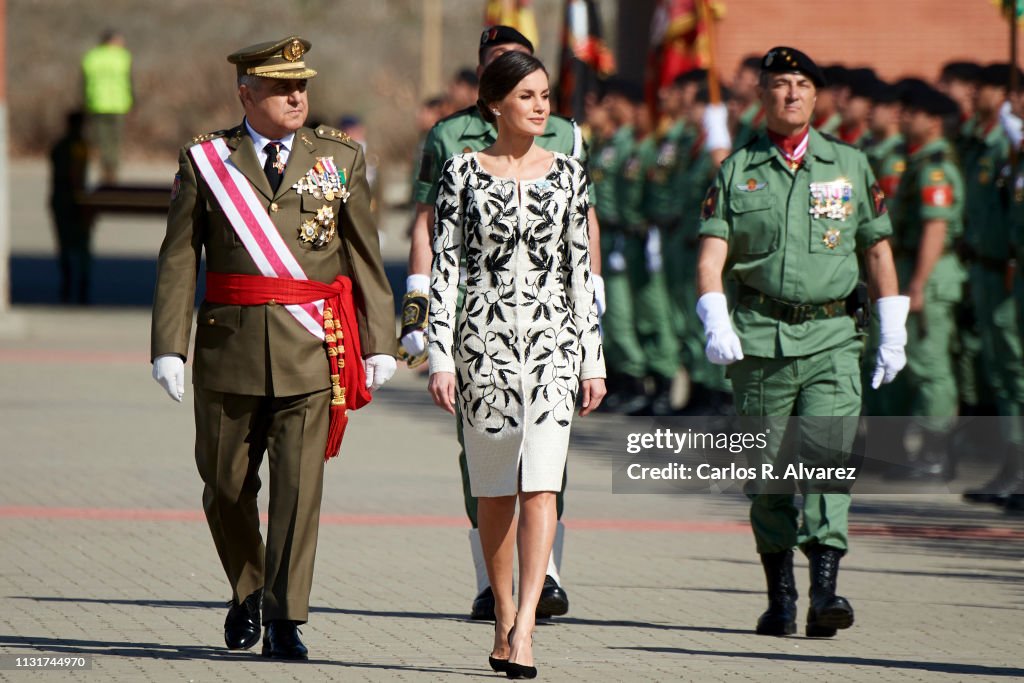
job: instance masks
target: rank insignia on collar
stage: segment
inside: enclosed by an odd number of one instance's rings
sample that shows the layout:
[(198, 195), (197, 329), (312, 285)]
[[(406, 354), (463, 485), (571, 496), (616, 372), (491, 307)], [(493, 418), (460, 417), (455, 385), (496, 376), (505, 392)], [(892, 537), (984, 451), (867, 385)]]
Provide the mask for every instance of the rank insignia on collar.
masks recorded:
[(825, 234), (822, 240), (823, 243), (828, 249), (833, 250), (840, 244), (840, 231), (837, 229), (828, 229)]
[(767, 186), (767, 182), (758, 182), (755, 178), (750, 178), (744, 183), (735, 185), (737, 190), (745, 192), (752, 192), (762, 190)]

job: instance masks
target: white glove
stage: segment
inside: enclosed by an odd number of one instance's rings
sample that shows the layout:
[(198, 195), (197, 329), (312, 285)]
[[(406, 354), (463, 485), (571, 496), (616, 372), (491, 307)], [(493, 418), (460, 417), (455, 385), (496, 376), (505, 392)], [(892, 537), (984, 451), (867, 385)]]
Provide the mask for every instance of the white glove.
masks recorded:
[(599, 317), (603, 316), (606, 309), (605, 286), (602, 276), (592, 273), (591, 277), (594, 287), (594, 295), (597, 309), (597, 313)]
[(1004, 102), (999, 111), (999, 119), (1002, 126), (1010, 141), (1013, 148), (1019, 147), (1024, 137), (1024, 121), (1013, 113), (1010, 102)]
[(718, 365), (728, 365), (744, 358), (740, 341), (732, 326), (725, 294), (718, 292), (709, 292), (700, 297), (697, 304), (697, 313), (704, 326), (707, 343), (705, 349), (708, 360), (712, 363)]
[(655, 226), (651, 226), (648, 230), (647, 237), (645, 244), (645, 258), (647, 271), (651, 274), (661, 272), (663, 264), (662, 257), (662, 252), (659, 229)]
[[(422, 355), (427, 349), (426, 333), (422, 330), (414, 330), (401, 337), (400, 341), (403, 347), (411, 357), (416, 357)], [(406, 294), (413, 291), (426, 292), (429, 300), (430, 284), (430, 276), (422, 274), (412, 274), (407, 277), (406, 284)]]
[(703, 119), (703, 124), (706, 136), (704, 148), (709, 151), (731, 148), (732, 143), (728, 125), (728, 111), (725, 104), (708, 104), (705, 109)]
[(375, 391), (391, 379), (395, 372), (397, 367), (395, 358), (386, 354), (375, 354), (363, 360), (366, 377), (366, 386), (371, 392)]
[(163, 387), (170, 397), (176, 401), (181, 402), (184, 395), (184, 383), (185, 379), (184, 362), (181, 357), (175, 354), (163, 354), (155, 358), (153, 362), (152, 373), (153, 378)]
[(910, 298), (906, 296), (890, 296), (877, 299), (876, 306), (880, 329), (880, 343), (876, 358), (876, 365), (872, 376), (871, 387), (876, 390), (880, 385), (891, 383), (906, 364), (905, 346), (907, 342), (906, 322), (910, 305)]

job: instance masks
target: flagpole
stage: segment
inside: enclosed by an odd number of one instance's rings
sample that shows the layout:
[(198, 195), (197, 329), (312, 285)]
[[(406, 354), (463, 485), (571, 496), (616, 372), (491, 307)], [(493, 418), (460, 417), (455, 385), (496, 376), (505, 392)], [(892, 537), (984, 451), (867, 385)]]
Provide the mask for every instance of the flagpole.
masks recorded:
[(715, 32), (714, 19), (710, 4), (711, 0), (699, 0), (699, 7), (707, 28), (709, 62), (707, 69), (708, 77), (709, 99), (711, 104), (721, 104), (721, 90), (718, 75), (717, 68)]

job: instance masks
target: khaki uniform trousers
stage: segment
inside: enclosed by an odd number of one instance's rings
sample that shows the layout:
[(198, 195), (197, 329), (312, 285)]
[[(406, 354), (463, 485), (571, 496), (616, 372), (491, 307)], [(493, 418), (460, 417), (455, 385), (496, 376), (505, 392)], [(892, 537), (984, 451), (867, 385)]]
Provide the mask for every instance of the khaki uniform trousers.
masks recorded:
[[(324, 452), (328, 429), (330, 390), (285, 397), (252, 396), (218, 392), (195, 387), (196, 463), (204, 484), (203, 505), (215, 545), (236, 600), (241, 601), (258, 589), (264, 588), (263, 620), (307, 621), (323, 484)], [(259, 470), (265, 452), (269, 461), (269, 516), (266, 545), (261, 537), (257, 495), (261, 485)]]

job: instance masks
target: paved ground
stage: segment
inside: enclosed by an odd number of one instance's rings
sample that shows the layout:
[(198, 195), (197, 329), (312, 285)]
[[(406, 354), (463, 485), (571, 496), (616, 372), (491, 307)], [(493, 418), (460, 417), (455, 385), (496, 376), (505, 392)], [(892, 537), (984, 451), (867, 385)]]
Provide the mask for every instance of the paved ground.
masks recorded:
[[(191, 389), (183, 406), (171, 402), (148, 376), (148, 312), (142, 307), (79, 309), (19, 306), (0, 326), (0, 542), (0, 666), (15, 656), (92, 656), (92, 670), (72, 673), (0, 670), (0, 680), (346, 680), (462, 680), (494, 676), (485, 665), (491, 627), (465, 619), (474, 590), (450, 418), (428, 404), (423, 378), (405, 370), (350, 424), (343, 459), (329, 463), (310, 623), (302, 630), (314, 658), (309, 664), (285, 665), (223, 650), (221, 631), (228, 593), (200, 508), (201, 487), (192, 458)], [(952, 496), (860, 496), (854, 505), (854, 548), (843, 564), (840, 587), (857, 609), (857, 625), (831, 641), (755, 637), (751, 629), (763, 605), (761, 572), (745, 520), (745, 501), (732, 495), (615, 495), (606, 445), (611, 437), (644, 424), (602, 416), (578, 421), (571, 455), (563, 577), (573, 603), (570, 614), (538, 628), (535, 652), (544, 680), (900, 680), (1024, 679), (1024, 523), (993, 510), (964, 507)], [(13, 171), (14, 257), (44, 258), (51, 250), (41, 195), (42, 166), (19, 163)], [(96, 250), (101, 257), (151, 259), (160, 237), (160, 225), (119, 220), (100, 224)], [(124, 279), (123, 271), (101, 271), (98, 276), (125, 290), (149, 285)], [(385, 252), (399, 266), (404, 246), (392, 239)], [(387, 234), (400, 236), (403, 216), (392, 215)], [(805, 564), (799, 559), (800, 591), (806, 596)]]

